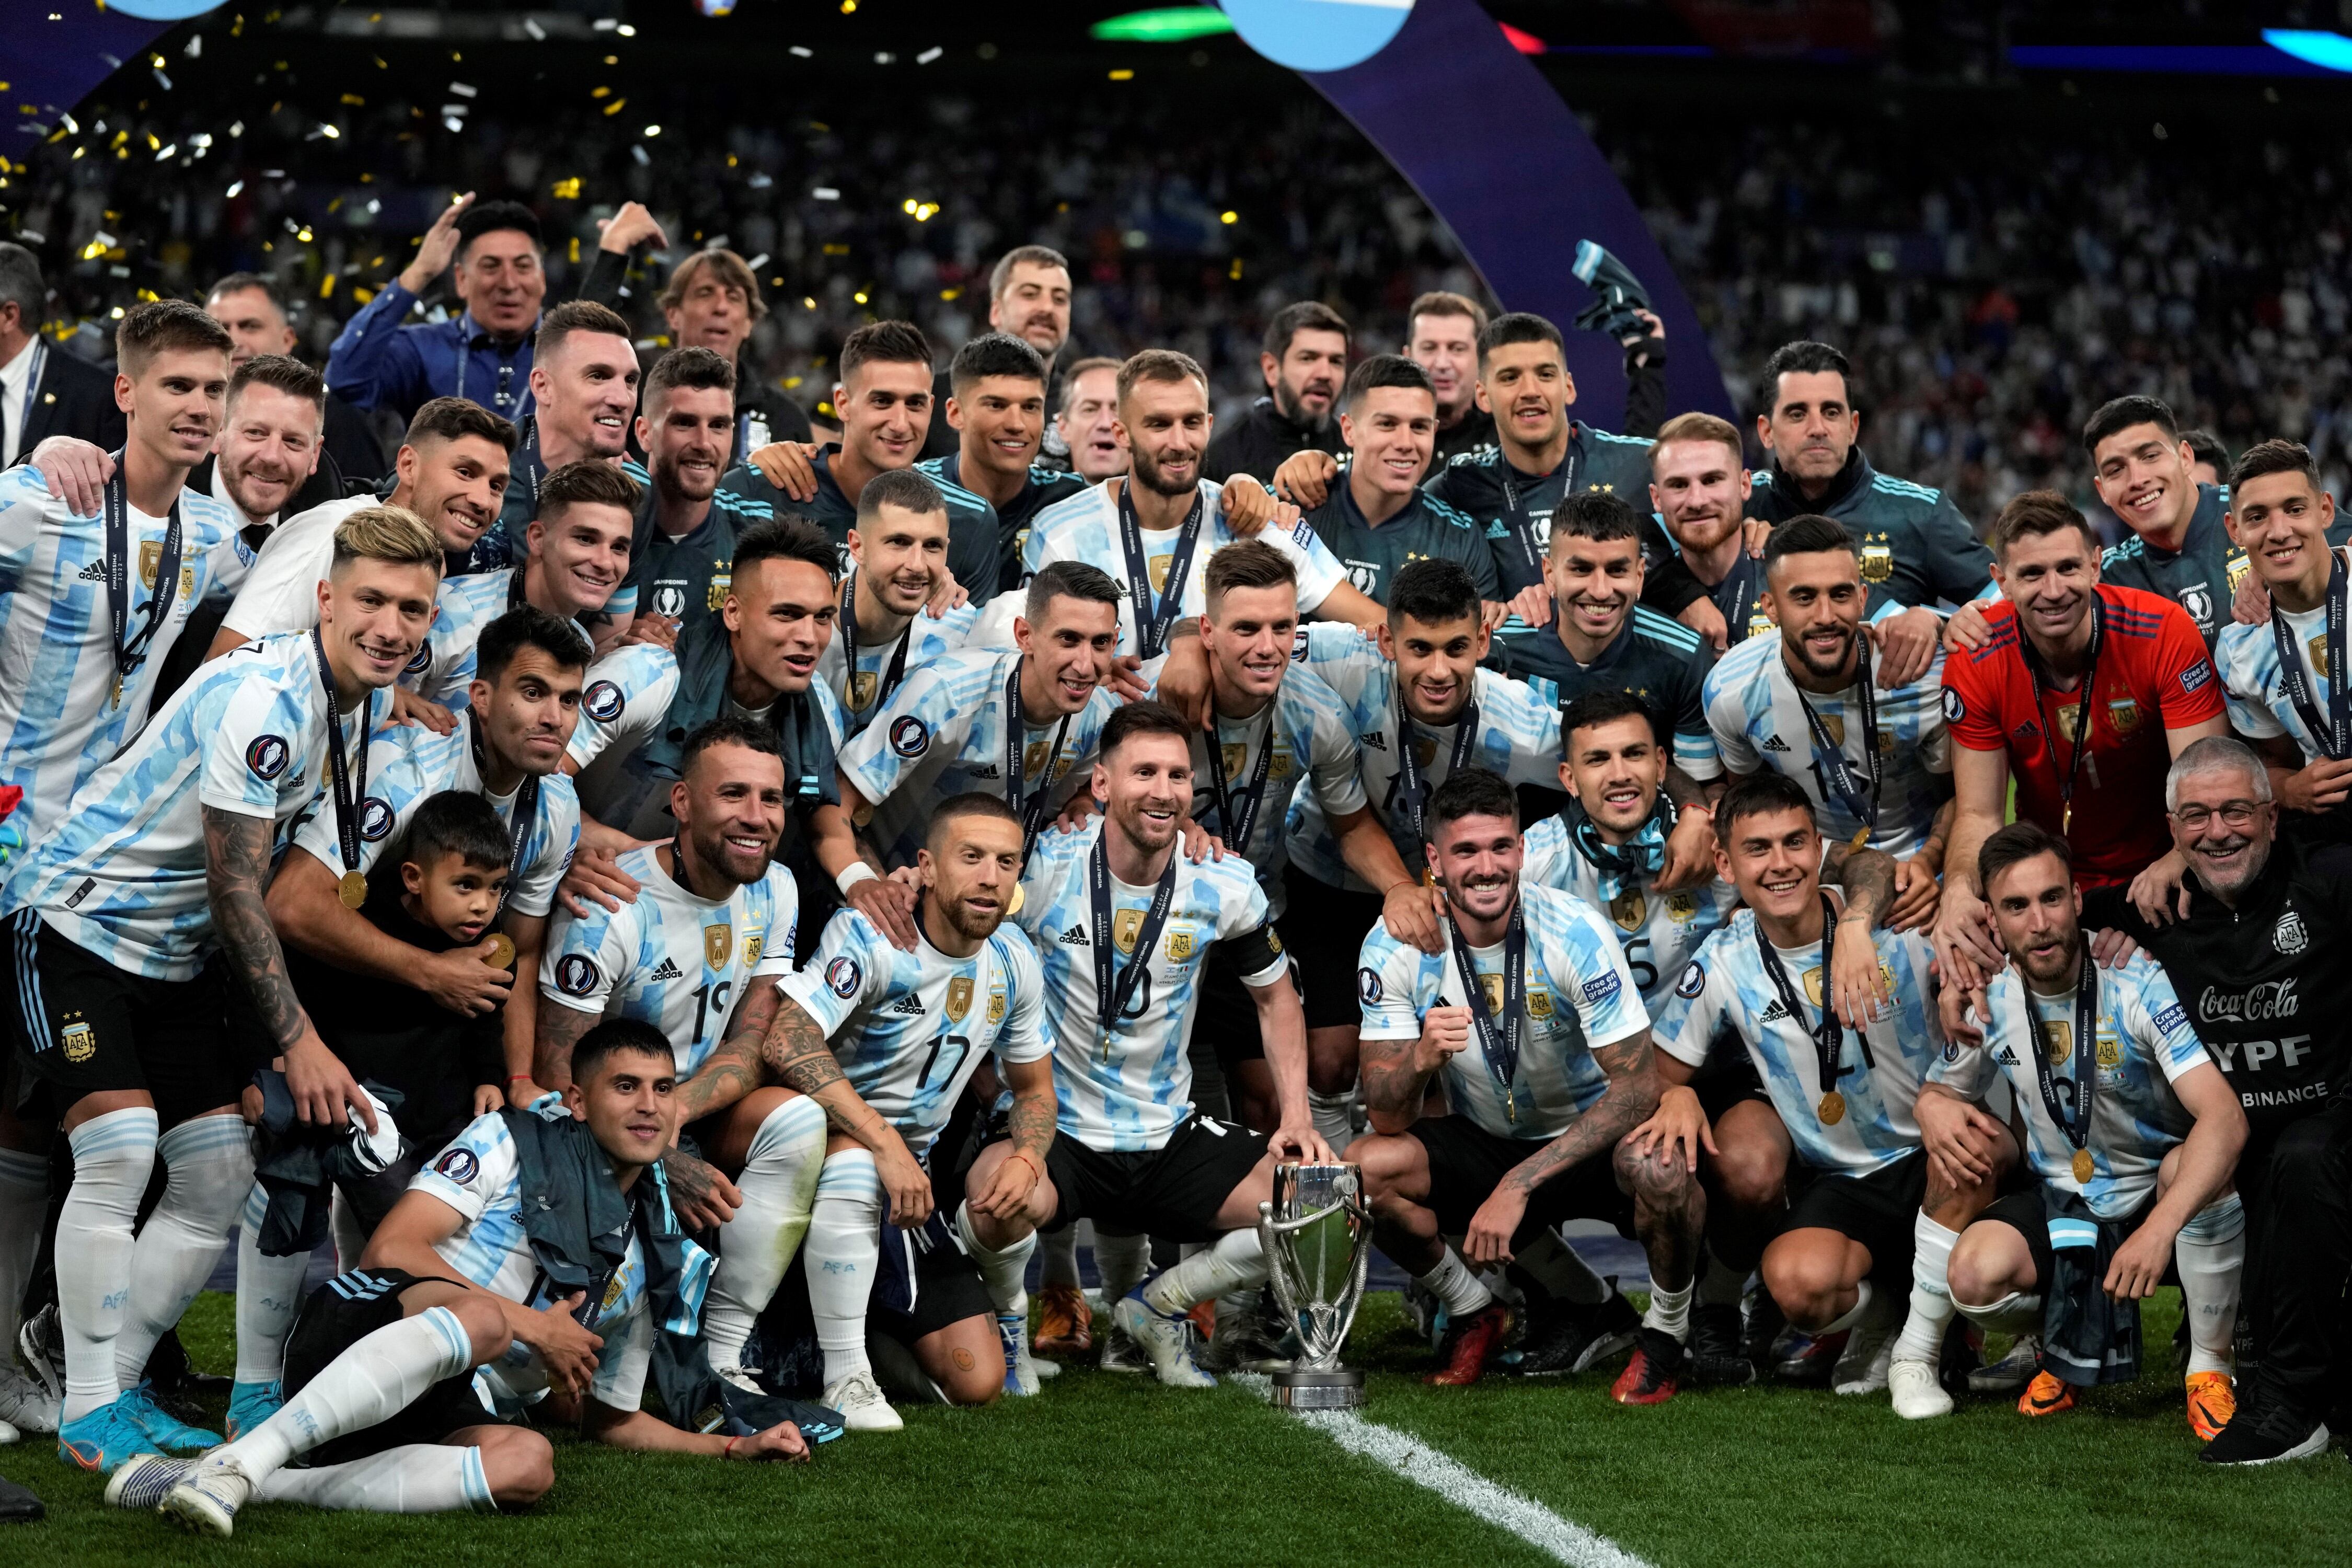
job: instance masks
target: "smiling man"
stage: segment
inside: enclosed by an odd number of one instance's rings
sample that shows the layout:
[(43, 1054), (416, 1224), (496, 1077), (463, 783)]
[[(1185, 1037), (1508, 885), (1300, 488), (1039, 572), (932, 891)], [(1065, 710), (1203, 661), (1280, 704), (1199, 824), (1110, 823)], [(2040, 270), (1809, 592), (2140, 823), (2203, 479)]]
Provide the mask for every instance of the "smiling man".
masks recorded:
[[(626, 453), (641, 374), (628, 322), (614, 311), (591, 301), (574, 299), (548, 311), (536, 334), (530, 379), (532, 410), (518, 422), (519, 437), (499, 520), (476, 552), (469, 570), (483, 571), (518, 563), (526, 552), (524, 532), (540, 508), (540, 487), (549, 474), (575, 462), (600, 461), (617, 467), (641, 485), (648, 476)], [(612, 609), (624, 625), (634, 607), (635, 580), (632, 577), (628, 596)]]
[[(510, 200), (477, 203), (471, 192), (462, 195), (436, 219), (406, 268), (347, 321), (331, 351), (326, 378), (331, 388), (357, 409), (384, 408), (404, 418), (438, 395), (467, 398), (512, 422), (523, 420), (532, 409), (535, 348), (529, 337), (538, 321), (546, 288), (541, 226), (529, 208)], [(464, 310), (446, 321), (409, 324), (419, 297), (454, 262), (453, 290)]]
[[(256, 272), (236, 272), (217, 279), (206, 293), (204, 308), (229, 331), (233, 342), (232, 371), (257, 356), (296, 357), (299, 341), (283, 295), (275, 280)], [(371, 484), (386, 470), (384, 452), (366, 416), (331, 391), (325, 394), (321, 445), (335, 473)]]
[(1429, 374), (1436, 405), (1435, 461), (1442, 464), (1496, 442), (1495, 416), (1477, 401), (1478, 341), (1488, 317), (1483, 308), (1464, 294), (1433, 290), (1418, 296), (1409, 308), (1403, 354)]
[(2200, 483), (2190, 475), (2196, 459), (2168, 405), (2153, 396), (2136, 395), (2116, 398), (2096, 410), (2084, 426), (2083, 442), (2100, 499), (2131, 535), (2105, 552), (2102, 580), (2171, 598), (2188, 613), (2210, 648), (2231, 619), (2230, 605), (2250, 565), (2227, 526), (2231, 490), (2221, 483)]
[(944, 582), (950, 526), (946, 498), (919, 468), (885, 473), (867, 485), (860, 497), (858, 521), (849, 538), (852, 568), (844, 584), (835, 634), (820, 657), (819, 675), (835, 698), (845, 721), (844, 742), (864, 731), (908, 675), (962, 646), (979, 613), (968, 605), (934, 616), (926, 607)]
[(677, 626), (676, 647), (682, 660), (694, 658), (704, 644), (725, 637), (720, 617), (727, 584), (727, 567), (740, 530), (767, 516), (761, 507), (719, 485), (738, 448), (733, 445), (740, 422), (734, 397), (738, 373), (730, 360), (709, 349), (688, 346), (674, 349), (655, 363), (645, 383), (643, 405), (635, 426), (651, 479), (637, 511), (630, 573), (641, 584), (639, 611)]
[(1491, 552), (1482, 533), (1468, 517), (1421, 489), (1421, 482), (1429, 467), (1440, 413), (1430, 375), (1418, 364), (1402, 355), (1378, 354), (1360, 362), (1349, 374), (1339, 427), (1351, 457), (1344, 482), (1333, 485), (1329, 499), (1306, 514), (1306, 521), (1346, 570), (1351, 585), (1374, 602), (1383, 604), (1396, 571), (1409, 561), (1429, 558), (1454, 559), (1470, 574), (1484, 601), (1496, 603), (1502, 598)]
[(1048, 364), (1030, 343), (1003, 331), (974, 338), (956, 353), (947, 374), (951, 392), (945, 403), (946, 423), (960, 435), (958, 450), (918, 464), (921, 471), (950, 487), (965, 487), (992, 504), (999, 520), (997, 592), (1020, 586), (1023, 552), (1033, 520), (1045, 508), (1087, 488), (1088, 481), (1076, 473), (1038, 462), (1046, 418)]
[[(1009, 335), (1024, 341), (1041, 359), (1045, 375), (1045, 414), (1052, 416), (1070, 372), (1058, 359), (1070, 338), (1073, 303), (1072, 274), (1065, 256), (1049, 247), (1033, 244), (1016, 247), (999, 258), (990, 273), (988, 326), (991, 333)], [(949, 456), (957, 449), (957, 439), (950, 428), (935, 419), (922, 447), (927, 459)], [(942, 405), (954, 395), (951, 369), (934, 380), (934, 405)], [(1056, 443), (1048, 440), (1047, 466), (1065, 467), (1069, 449), (1053, 450)]]
[(1746, 467), (1739, 431), (1728, 422), (1705, 413), (1689, 413), (1666, 421), (1651, 449), (1648, 498), (1682, 564), (1706, 595), (1722, 623), (1721, 646), (1730, 647), (1770, 630), (1770, 620), (1763, 606), (1765, 574), (1761, 563), (1746, 548), (1743, 525), (1752, 490), (1752, 478)]

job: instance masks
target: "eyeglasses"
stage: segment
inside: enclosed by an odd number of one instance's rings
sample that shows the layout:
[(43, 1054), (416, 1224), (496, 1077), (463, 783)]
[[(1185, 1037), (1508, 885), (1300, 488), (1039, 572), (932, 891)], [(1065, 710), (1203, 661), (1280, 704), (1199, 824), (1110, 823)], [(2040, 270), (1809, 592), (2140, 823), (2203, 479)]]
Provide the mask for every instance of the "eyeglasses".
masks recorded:
[(2197, 805), (2184, 806), (2168, 814), (2179, 826), (2192, 833), (2202, 832), (2217, 816), (2229, 829), (2242, 830), (2252, 826), (2262, 808), (2262, 804), (2244, 800), (2233, 800), (2222, 803), (2218, 808)]

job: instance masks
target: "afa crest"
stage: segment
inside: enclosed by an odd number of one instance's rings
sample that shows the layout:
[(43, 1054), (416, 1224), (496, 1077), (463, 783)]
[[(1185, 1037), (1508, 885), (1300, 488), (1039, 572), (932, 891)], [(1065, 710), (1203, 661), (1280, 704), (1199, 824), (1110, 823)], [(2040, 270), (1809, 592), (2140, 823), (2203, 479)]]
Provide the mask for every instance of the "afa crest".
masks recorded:
[(2110, 725), (2118, 735), (2127, 734), (2137, 730), (2143, 721), (2144, 714), (2136, 700), (2127, 697), (2110, 700), (2107, 704)]
[(2120, 1066), (2121, 1057), (2120, 1042), (2116, 1035), (2111, 1031), (2103, 1030), (2096, 1036), (2095, 1057), (2097, 1066), (2102, 1069), (2113, 1069)]
[(764, 943), (763, 933), (748, 933), (743, 939), (741, 946), (741, 966), (747, 971), (757, 965), (763, 952)]
[(1531, 1017), (1540, 1020), (1549, 1020), (1554, 1016), (1554, 1000), (1548, 989), (1529, 987), (1526, 997), (1527, 1010)]
[(1865, 532), (1863, 538), (1860, 560), (1860, 572), (1864, 581), (1875, 584), (1886, 583), (1891, 577), (1895, 563), (1890, 535), (1885, 531), (1873, 535)]
[(721, 967), (726, 963), (732, 942), (732, 927), (728, 922), (704, 927), (704, 951), (707, 964), (713, 969)]
[(74, 1021), (68, 1024), (60, 1033), (59, 1045), (65, 1059), (69, 1063), (77, 1065), (88, 1062), (95, 1054), (96, 1042), (94, 1029), (78, 1015), (73, 1015)]
[(1001, 986), (992, 986), (990, 993), (987, 1012), (987, 1021), (992, 1026), (1002, 1024), (1006, 1015), (1009, 1005), (1006, 991)]
[(1696, 920), (1698, 910), (1697, 900), (1695, 894), (1686, 889), (1668, 894), (1666, 908), (1669, 919), (1678, 924), (1686, 924)]
[(706, 595), (707, 609), (714, 613), (722, 610), (731, 589), (731, 571), (721, 571), (717, 573), (709, 580)]
[(1167, 931), (1163, 944), (1166, 956), (1171, 963), (1184, 963), (1192, 957), (1196, 950), (1196, 935), (1192, 930), (1183, 928), (1172, 928)]

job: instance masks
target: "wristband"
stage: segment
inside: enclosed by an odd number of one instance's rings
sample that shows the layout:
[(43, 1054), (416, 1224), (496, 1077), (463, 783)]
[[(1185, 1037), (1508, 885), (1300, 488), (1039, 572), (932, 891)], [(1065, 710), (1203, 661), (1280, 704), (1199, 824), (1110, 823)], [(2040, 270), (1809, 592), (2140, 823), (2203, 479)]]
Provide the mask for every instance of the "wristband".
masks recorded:
[(508, 1075), (503, 1082), (509, 1085), (520, 1081), (531, 1081), (531, 1075), (528, 1073)]
[(835, 877), (836, 886), (845, 898), (855, 886), (862, 881), (879, 879), (879, 874), (861, 858), (854, 861)]
[(722, 1459), (731, 1459), (735, 1446), (741, 1440), (740, 1436), (729, 1437), (722, 1450)]
[(1008, 1156), (1008, 1160), (1018, 1159), (1031, 1164), (1034, 1173), (1033, 1180), (1041, 1179), (1044, 1174), (1043, 1168), (1034, 1157), (1025, 1151), (1016, 1149)]

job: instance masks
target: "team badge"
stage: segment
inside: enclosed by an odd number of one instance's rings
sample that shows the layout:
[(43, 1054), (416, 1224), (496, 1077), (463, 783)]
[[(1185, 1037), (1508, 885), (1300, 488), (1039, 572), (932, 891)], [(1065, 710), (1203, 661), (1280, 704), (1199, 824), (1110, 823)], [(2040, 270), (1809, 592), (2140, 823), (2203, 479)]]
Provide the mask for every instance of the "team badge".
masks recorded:
[(2283, 956), (2294, 956), (2305, 951), (2308, 942), (2307, 933), (2298, 913), (2291, 907), (2283, 913), (2274, 928), (2273, 939), (2275, 950)]
[(878, 689), (879, 674), (875, 672), (856, 672), (852, 675), (849, 685), (851, 707), (861, 711), (873, 705)]
[(478, 1173), (478, 1160), (471, 1150), (460, 1146), (448, 1148), (436, 1161), (432, 1167), (433, 1172), (455, 1184), (462, 1186), (471, 1182)]
[(1423, 770), (1433, 766), (1437, 753), (1437, 743), (1433, 738), (1423, 735), (1416, 735), (1412, 742), (1419, 764)]
[(1008, 1003), (1006, 992), (1002, 986), (992, 986), (989, 997), (987, 1021), (992, 1026), (1002, 1024), (1006, 1015)]
[(2065, 1020), (2053, 1020), (2045, 1025), (2045, 1048), (2051, 1067), (2063, 1066), (2071, 1058), (2073, 1052), (2072, 1024)]
[(429, 637), (421, 641), (417, 650), (404, 668), (404, 673), (411, 676), (421, 675), (430, 668), (432, 661), (431, 645)]
[(1229, 779), (1237, 779), (1242, 775), (1246, 764), (1248, 749), (1246, 742), (1237, 743), (1225, 743), (1221, 745), (1222, 760), (1224, 772)]
[(2127, 697), (2108, 701), (2109, 724), (2118, 735), (2127, 734), (2137, 730), (2143, 721), (2144, 715), (2136, 700)]
[(1706, 973), (1702, 963), (1694, 960), (1686, 967), (1675, 988), (1675, 994), (1686, 1000), (1696, 998), (1703, 990), (1706, 983)]
[(1967, 712), (1964, 701), (1958, 690), (1948, 685), (1942, 690), (1942, 707), (1944, 717), (1948, 724), (1956, 724), (1964, 720)]
[(925, 723), (918, 717), (908, 714), (895, 720), (890, 729), (888, 738), (893, 751), (901, 757), (909, 759), (921, 755), (929, 745), (929, 732)]
[(142, 584), (151, 590), (154, 588), (161, 561), (162, 541), (142, 541), (139, 549), (139, 573)]
[(1845, 731), (1843, 714), (1838, 712), (1823, 712), (1816, 715), (1825, 731), (1830, 736), (1834, 745), (1843, 749), (1845, 740)]
[(1639, 931), (1644, 921), (1648, 911), (1645, 894), (1640, 888), (1628, 887), (1609, 903), (1609, 912), (1613, 921), (1622, 929), (1628, 931)]
[(1265, 931), (1270, 952), (1278, 956), (1284, 952), (1284, 945), (1277, 931), (1269, 925)]
[(88, 1062), (94, 1056), (96, 1044), (93, 1027), (75, 1015), (76, 1021), (67, 1025), (59, 1035), (59, 1045), (66, 1060), (69, 1063), (78, 1065)]
[(1817, 1007), (1822, 1005), (1823, 987), (1823, 972), (1822, 966), (1817, 964), (1808, 969), (1802, 977), (1802, 986), (1809, 1002)]
[(273, 734), (263, 734), (250, 743), (247, 754), (249, 767), (257, 776), (266, 781), (274, 780), (283, 773), (290, 761), (290, 749), (285, 738)]
[(1359, 969), (1359, 992), (1361, 1002), (1367, 1005), (1376, 1005), (1382, 999), (1383, 988), (1380, 976), (1376, 971), (1368, 966)]
[(2060, 737), (2079, 745), (2083, 739), (2081, 728), (2084, 710), (2079, 699), (2076, 702), (2057, 707), (2054, 715), (2056, 731)]
[(608, 679), (591, 682), (583, 694), (581, 704), (583, 711), (600, 723), (609, 723), (617, 720), (625, 709), (625, 698), (620, 687)]
[(1149, 563), (1147, 572), (1152, 589), (1157, 593), (1164, 592), (1167, 578), (1173, 558), (1172, 551), (1169, 555), (1154, 556)]
[(601, 975), (594, 962), (585, 954), (566, 954), (557, 964), (556, 978), (558, 988), (570, 995), (585, 996), (594, 990)]
[(608, 1284), (600, 1307), (600, 1317), (616, 1308), (622, 1300), (625, 1289), (622, 1271), (616, 1270)]
[(1678, 924), (1687, 924), (1696, 920), (1698, 912), (1698, 903), (1695, 894), (1687, 890), (1668, 894), (1666, 909), (1669, 919)]
[(862, 980), (862, 971), (855, 960), (845, 956), (835, 958), (827, 966), (824, 976), (826, 984), (838, 997), (848, 998), (857, 991)]
[(2251, 559), (2242, 552), (2233, 555), (2227, 563), (2226, 569), (2230, 590), (2233, 596), (2239, 589), (2251, 568)]
[(703, 927), (704, 951), (707, 964), (713, 969), (724, 966), (732, 942), (732, 929), (730, 923), (723, 923)]
[(1541, 1020), (1551, 1019), (1554, 1011), (1553, 997), (1547, 989), (1529, 988), (1526, 999), (1528, 1012), (1531, 1017)]
[(2178, 601), (2183, 609), (2199, 626), (2202, 630), (2210, 628), (2213, 623), (2213, 606), (2210, 595), (2204, 584), (2200, 584), (2179, 591)]
[(1189, 960), (1195, 952), (1195, 934), (1188, 929), (1171, 929), (1166, 934), (1163, 944), (1167, 958), (1172, 963), (1182, 963)]
[(742, 939), (740, 965), (748, 971), (758, 963), (764, 950), (764, 933), (749, 933)]
[(1118, 952), (1132, 955), (1145, 912), (1139, 910), (1123, 910), (1115, 912), (1113, 936)]
[(1269, 779), (1283, 780), (1291, 776), (1295, 764), (1293, 756), (1288, 747), (1276, 742), (1268, 770)]
[(1883, 532), (1874, 536), (1865, 534), (1860, 558), (1860, 573), (1864, 581), (1875, 584), (1886, 583), (1891, 577), (1895, 563), (1888, 534)]
[(362, 803), (360, 816), (360, 830), (362, 837), (370, 842), (380, 841), (390, 833), (394, 821), (394, 813), (388, 802), (379, 796), (370, 795)]
[(1769, 635), (1776, 629), (1776, 623), (1768, 616), (1760, 612), (1751, 615), (1747, 636), (1752, 637)]
[(960, 976), (951, 979), (947, 989), (945, 1006), (946, 1015), (950, 1021), (961, 1022), (970, 1008), (974, 990), (974, 982), (970, 976)]
[[(731, 572), (723, 570), (717, 573), (709, 580), (706, 595), (706, 608), (716, 613), (722, 609), (731, 589)], [(732, 563), (719, 563), (722, 567), (729, 566)]]
[(2095, 1054), (2097, 1065), (2101, 1069), (2114, 1069), (2119, 1066), (2121, 1058), (2119, 1039), (2112, 1032), (2103, 1031), (2096, 1037)]

